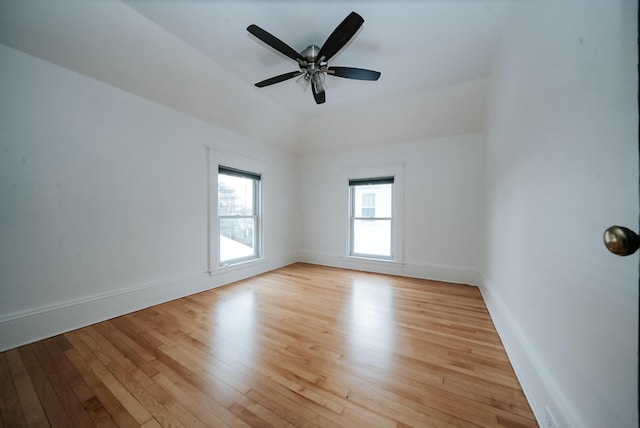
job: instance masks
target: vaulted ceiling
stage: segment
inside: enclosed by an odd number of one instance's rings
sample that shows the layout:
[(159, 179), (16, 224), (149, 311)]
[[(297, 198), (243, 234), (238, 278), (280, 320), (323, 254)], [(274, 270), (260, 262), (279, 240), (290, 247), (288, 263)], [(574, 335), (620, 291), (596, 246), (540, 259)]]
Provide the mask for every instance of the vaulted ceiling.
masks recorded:
[[(248, 0), (231, 1), (125, 0), (0, 0), (0, 42), (14, 48), (105, 83), (247, 136), (302, 152), (319, 151), (343, 136), (354, 146), (439, 137), (480, 131), (487, 92), (487, 80), (510, 6), (509, 1), (270, 1)], [(316, 106), (311, 94), (294, 79), (264, 88), (255, 88), (254, 83), (276, 75), (297, 70), (297, 64), (246, 32), (247, 25), (256, 24), (301, 52), (309, 44), (320, 45), (350, 11), (357, 11), (366, 20), (355, 37), (332, 59), (331, 64), (372, 69), (383, 73), (379, 81), (373, 82), (327, 77), (327, 102)]]

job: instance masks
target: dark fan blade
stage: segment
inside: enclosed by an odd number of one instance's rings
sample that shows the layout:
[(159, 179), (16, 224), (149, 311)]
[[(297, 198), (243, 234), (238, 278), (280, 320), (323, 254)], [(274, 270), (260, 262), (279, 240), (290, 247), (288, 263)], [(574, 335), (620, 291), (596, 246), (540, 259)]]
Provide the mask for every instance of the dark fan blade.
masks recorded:
[(257, 83), (254, 85), (260, 88), (278, 83), (282, 82), (300, 75), (304, 72), (301, 71), (297, 71), (288, 73), (276, 76)]
[(324, 86), (324, 80), (323, 76), (321, 72), (316, 72), (311, 76), (311, 80), (312, 92), (315, 100), (317, 104), (321, 104), (325, 102), (326, 96)]
[(320, 92), (316, 93), (316, 91), (312, 90), (312, 91), (316, 104), (320, 104), (325, 103), (326, 97), (325, 91), (323, 90)]
[(375, 81), (380, 77), (381, 73), (376, 71), (364, 69), (348, 67), (327, 67), (327, 74), (335, 76), (340, 77), (359, 80), (366, 80)]
[(336, 28), (329, 36), (320, 50), (317, 57), (320, 58), (324, 57), (324, 60), (327, 61), (343, 48), (347, 43), (355, 34), (363, 23), (364, 19), (355, 12), (351, 12)]
[(250, 25), (246, 30), (268, 45), (290, 58), (296, 61), (305, 61), (301, 54), (297, 52), (292, 48), (271, 34), (259, 27), (255, 25)]

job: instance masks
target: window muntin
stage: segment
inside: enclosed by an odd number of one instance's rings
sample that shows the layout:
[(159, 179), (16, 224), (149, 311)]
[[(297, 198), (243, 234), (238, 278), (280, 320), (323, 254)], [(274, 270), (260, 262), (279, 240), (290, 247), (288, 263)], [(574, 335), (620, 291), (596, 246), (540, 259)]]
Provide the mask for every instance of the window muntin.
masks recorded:
[(349, 256), (391, 260), (394, 258), (393, 245), (394, 222), (393, 213), (393, 176), (380, 178), (349, 180), (350, 190), (350, 235)]
[(219, 166), (218, 175), (218, 201), (219, 235), (219, 266), (226, 266), (260, 257), (260, 217), (260, 189), (261, 177), (257, 174), (226, 167)]

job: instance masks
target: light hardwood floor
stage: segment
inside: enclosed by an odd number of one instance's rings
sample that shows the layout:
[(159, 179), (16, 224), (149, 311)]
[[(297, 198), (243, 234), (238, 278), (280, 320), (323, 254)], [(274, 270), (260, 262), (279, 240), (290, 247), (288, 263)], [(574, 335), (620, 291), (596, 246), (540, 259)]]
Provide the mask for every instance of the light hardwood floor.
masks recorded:
[(536, 423), (477, 288), (466, 286), (300, 264), (296, 264), (246, 280), (160, 305), (8, 351), (0, 354), (0, 415), (3, 427), (94, 427), (183, 427), (418, 427), (535, 427)]

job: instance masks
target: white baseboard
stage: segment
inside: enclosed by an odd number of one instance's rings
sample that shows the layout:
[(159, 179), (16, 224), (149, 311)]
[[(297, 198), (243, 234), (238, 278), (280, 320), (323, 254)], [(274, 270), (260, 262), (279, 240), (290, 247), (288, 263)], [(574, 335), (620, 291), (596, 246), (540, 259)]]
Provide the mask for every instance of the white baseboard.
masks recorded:
[(164, 281), (141, 285), (111, 293), (89, 296), (53, 305), (44, 306), (4, 316), (0, 320), (0, 350), (6, 350), (98, 322), (132, 312), (190, 294), (196, 293), (215, 286), (207, 274), (203, 272)]
[(291, 253), (261, 260), (253, 264), (246, 264), (243, 269), (232, 268), (215, 271), (210, 275), (206, 272), (195, 273), (171, 279), (140, 285), (123, 290), (84, 297), (52, 305), (43, 306), (1, 316), (0, 321), (0, 352), (119, 316), (162, 303), (251, 277), (296, 262), (296, 253)]
[(339, 256), (332, 254), (303, 250), (298, 252), (298, 261), (328, 266), (402, 276), (471, 285), (480, 285), (480, 276), (477, 270), (466, 267), (439, 265), (405, 262), (404, 263), (380, 261)]
[(591, 427), (578, 413), (549, 373), (534, 347), (527, 338), (519, 323), (499, 296), (492, 292), (484, 276), (479, 288), (494, 324), (503, 344), (518, 379), (540, 426), (544, 425), (546, 407), (550, 410), (558, 426), (565, 428)]

